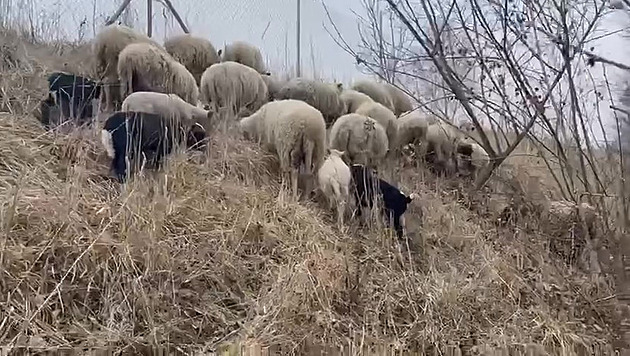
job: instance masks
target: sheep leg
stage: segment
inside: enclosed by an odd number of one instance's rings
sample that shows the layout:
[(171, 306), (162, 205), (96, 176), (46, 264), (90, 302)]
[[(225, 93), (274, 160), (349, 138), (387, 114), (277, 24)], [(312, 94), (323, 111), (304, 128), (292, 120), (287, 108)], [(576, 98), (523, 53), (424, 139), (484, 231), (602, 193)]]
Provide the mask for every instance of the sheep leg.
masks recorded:
[(124, 149), (123, 151), (119, 150), (120, 151), (116, 151), (115, 156), (112, 161), (112, 168), (115, 172), (116, 176), (120, 183), (124, 183), (126, 176), (127, 170), (126, 159)]
[(393, 223), (395, 231), (399, 240), (403, 238), (403, 228), (401, 222), (401, 216), (395, 213), (393, 213)]
[(294, 202), (298, 201), (298, 179), (299, 173), (298, 169), (297, 169), (293, 167), (293, 168), (290, 169), (290, 178), (291, 182), (292, 198)]

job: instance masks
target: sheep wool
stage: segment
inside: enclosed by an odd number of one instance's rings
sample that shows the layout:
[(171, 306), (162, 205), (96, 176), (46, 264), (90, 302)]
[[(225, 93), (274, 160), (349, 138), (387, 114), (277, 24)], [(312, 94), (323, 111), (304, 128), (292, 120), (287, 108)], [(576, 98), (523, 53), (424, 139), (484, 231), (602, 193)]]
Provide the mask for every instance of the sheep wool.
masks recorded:
[(341, 98), (344, 102), (346, 106), (346, 113), (355, 113), (360, 105), (366, 102), (373, 102), (372, 98), (365, 94), (351, 89), (344, 89), (340, 95)]
[(398, 142), (397, 147), (401, 148), (406, 145), (411, 144), (415, 146), (426, 142), (427, 132), (429, 124), (429, 117), (417, 110), (413, 111), (404, 112), (397, 120), (398, 126)]
[(269, 74), (263, 74), (262, 77), (267, 87), (268, 93), (268, 100), (271, 101), (276, 99), (279, 91), (287, 82)]
[(364, 165), (375, 168), (382, 163), (388, 151), (388, 139), (384, 128), (373, 119), (361, 114), (352, 113), (344, 115), (337, 119), (330, 130), (329, 143), (330, 148), (345, 152), (351, 163)]
[(323, 163), (318, 172), (318, 179), (319, 187), (326, 197), (331, 211), (335, 206), (337, 215), (337, 224), (340, 229), (343, 224), (343, 217), (349, 196), (349, 189), (351, 182), (351, 173), (350, 169), (342, 159), (344, 152), (334, 149), (330, 149), (330, 153)]
[(393, 101), (388, 92), (381, 84), (373, 81), (361, 80), (356, 82), (352, 85), (351, 89), (365, 94), (372, 98), (375, 101), (382, 104), (393, 112), (395, 111)]
[(185, 66), (186, 68), (193, 76), (197, 85), (200, 85), (201, 77), (204, 71), (212, 65), (219, 62), (219, 57), (217, 51), (211, 42), (204, 38), (193, 36), (189, 34), (174, 36), (168, 39), (164, 43), (164, 48), (173, 58)]
[(392, 153), (394, 152), (397, 140), (398, 128), (396, 117), (393, 112), (383, 105), (377, 102), (372, 101), (364, 103), (357, 108), (356, 113), (367, 116), (375, 120), (384, 128), (388, 138), (389, 149)]
[(261, 74), (266, 73), (266, 67), (260, 50), (255, 46), (249, 43), (242, 41), (236, 41), (226, 45), (223, 51), (219, 50), (219, 56), (221, 56), (221, 61), (226, 62), (230, 61), (239, 63), (249, 67)]
[(145, 43), (132, 43), (126, 47), (120, 54), (118, 64), (118, 74), (121, 79), (121, 94), (124, 98), (132, 92), (134, 75), (140, 77), (151, 87), (158, 91), (166, 93), (173, 93), (191, 104), (196, 105), (198, 101), (199, 93), (195, 80), (191, 73), (180, 63), (175, 60), (161, 47)]
[[(290, 182), (294, 201), (298, 199), (298, 181), (299, 169), (302, 164), (305, 168), (305, 173), (312, 182), (314, 172), (318, 171), (324, 159), (326, 147), (326, 130), (323, 116), (317, 109), (302, 101), (290, 100), (280, 100), (267, 103), (252, 115), (240, 120), (240, 128), (245, 138), (259, 142), (263, 148), (278, 156), (283, 175), (283, 182)], [(312, 185), (309, 181), (309, 187), (305, 193), (309, 195)]]
[(300, 100), (305, 102), (317, 109), (322, 113), (326, 122), (327, 126), (331, 125), (335, 120), (346, 112), (346, 106), (340, 96), (343, 89), (342, 83), (328, 83), (302, 78), (294, 78), (286, 83), (280, 90), (276, 99), (289, 99)]
[(102, 78), (104, 86), (104, 94), (101, 99), (104, 100), (106, 112), (112, 110), (114, 106), (123, 101), (118, 90), (112, 90), (112, 86), (119, 84), (119, 78), (117, 70), (117, 65), (120, 53), (126, 46), (132, 43), (150, 43), (159, 46), (157, 43), (147, 36), (128, 27), (120, 25), (108, 25), (95, 36), (92, 43), (92, 50), (95, 57), (95, 72), (98, 78)]
[(200, 94), (200, 100), (204, 105), (208, 105), (216, 111), (222, 108), (227, 108), (234, 114), (238, 116), (245, 116), (250, 115), (259, 109), (268, 99), (268, 90), (262, 75), (246, 65), (235, 62), (221, 62), (213, 65), (206, 69), (203, 74), (201, 79)]
[(394, 110), (394, 114), (399, 118), (402, 113), (414, 110), (410, 99), (404, 92), (394, 85), (389, 83), (383, 82), (382, 85), (388, 93), (392, 101), (393, 106)]
[(452, 172), (456, 169), (457, 159), (456, 155), (457, 147), (457, 143), (461, 136), (460, 132), (450, 125), (438, 121), (438, 122), (429, 125), (427, 131), (427, 154), (432, 152), (435, 156), (434, 163), (447, 172)]
[(175, 94), (168, 94), (153, 92), (137, 92), (129, 95), (124, 101), (122, 105), (122, 111), (144, 112), (159, 115), (170, 118), (175, 118), (182, 121), (188, 126), (196, 124), (201, 125), (206, 132), (210, 129), (211, 122), (210, 121), (211, 112), (202, 109), (185, 101)]

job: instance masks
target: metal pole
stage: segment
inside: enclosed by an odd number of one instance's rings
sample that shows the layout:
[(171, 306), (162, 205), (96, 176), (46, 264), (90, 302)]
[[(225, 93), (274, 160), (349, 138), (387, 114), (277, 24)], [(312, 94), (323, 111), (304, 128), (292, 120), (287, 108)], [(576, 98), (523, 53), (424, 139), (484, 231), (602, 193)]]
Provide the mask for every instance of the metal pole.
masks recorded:
[(149, 38), (152, 37), (152, 30), (153, 24), (152, 26), (153, 21), (152, 16), (153, 13), (152, 8), (152, 0), (147, 0), (147, 35)]
[(296, 51), (297, 53), (296, 72), (296, 76), (300, 77), (301, 75), (301, 0), (296, 0), (297, 2), (297, 16), (296, 27), (297, 47)]

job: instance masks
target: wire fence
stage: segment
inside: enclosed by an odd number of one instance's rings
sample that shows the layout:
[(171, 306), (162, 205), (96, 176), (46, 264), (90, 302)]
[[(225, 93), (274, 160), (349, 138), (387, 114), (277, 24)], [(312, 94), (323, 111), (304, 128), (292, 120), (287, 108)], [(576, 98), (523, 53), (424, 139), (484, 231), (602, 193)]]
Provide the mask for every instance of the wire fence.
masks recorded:
[[(294, 74), (297, 59), (296, 44), (297, 0), (200, 0), (194, 1), (170, 0), (192, 34), (208, 38), (218, 49), (235, 40), (244, 40), (258, 46), (266, 58), (270, 68), (273, 72)], [(122, 0), (0, 0), (0, 25), (18, 27), (30, 35), (47, 40), (88, 40), (92, 38), (121, 4)], [(355, 59), (337, 45), (326, 30), (331, 25), (321, 0), (301, 0), (301, 67), (303, 76), (339, 80), (347, 83), (361, 74), (357, 68)], [(357, 17), (352, 11), (334, 0), (327, 0), (326, 5), (335, 24), (347, 42), (359, 45), (359, 36), (357, 25)], [(166, 38), (183, 32), (179, 25), (162, 0), (153, 0), (152, 13), (153, 26), (152, 37), (161, 42)], [(133, 0), (118, 20), (142, 32), (147, 32), (147, 0)], [(360, 1), (353, 0), (346, 2), (356, 10), (360, 10)]]

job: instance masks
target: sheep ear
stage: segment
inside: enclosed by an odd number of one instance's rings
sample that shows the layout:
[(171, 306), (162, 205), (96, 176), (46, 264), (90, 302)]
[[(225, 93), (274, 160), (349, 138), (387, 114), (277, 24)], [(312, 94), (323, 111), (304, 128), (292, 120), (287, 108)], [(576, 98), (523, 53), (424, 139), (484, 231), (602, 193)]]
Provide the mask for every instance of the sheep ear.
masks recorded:
[(220, 58), (221, 56), (221, 55), (223, 51), (224, 50), (220, 49), (217, 51), (217, 54)]
[(338, 90), (343, 90), (343, 83), (337, 83), (337, 86)]

